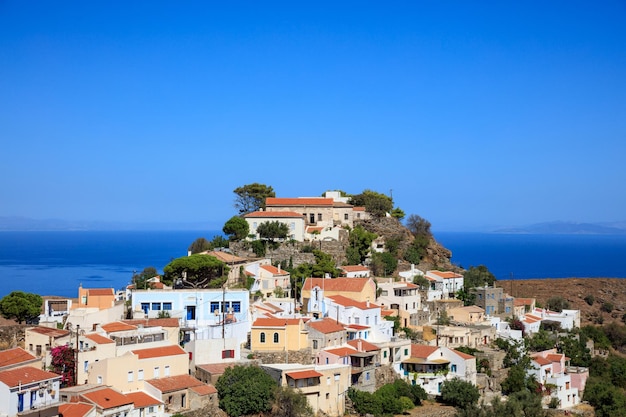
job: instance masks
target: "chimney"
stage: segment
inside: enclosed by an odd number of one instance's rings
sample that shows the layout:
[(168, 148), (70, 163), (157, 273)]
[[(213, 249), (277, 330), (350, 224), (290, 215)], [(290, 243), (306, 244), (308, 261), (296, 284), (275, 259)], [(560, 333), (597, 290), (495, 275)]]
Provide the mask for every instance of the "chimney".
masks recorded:
[(370, 306), (370, 301), (368, 298), (366, 301), (366, 307), (369, 308)]

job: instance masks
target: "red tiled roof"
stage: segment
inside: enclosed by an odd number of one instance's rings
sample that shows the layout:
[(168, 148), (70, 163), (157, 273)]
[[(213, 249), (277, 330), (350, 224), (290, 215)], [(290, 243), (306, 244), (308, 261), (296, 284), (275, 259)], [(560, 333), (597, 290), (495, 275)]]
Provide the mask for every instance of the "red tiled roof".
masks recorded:
[(235, 366), (235, 363), (231, 362), (232, 363), (220, 363), (206, 364), (196, 365), (197, 368), (200, 368), (206, 371), (212, 375), (221, 374), (223, 374), (227, 368)]
[(0, 381), (11, 388), (17, 387), (21, 384), (29, 384), (35, 382), (40, 382), (55, 379), (61, 379), (61, 376), (57, 374), (39, 369), (31, 366), (22, 367), (1, 371), (0, 372)]
[(37, 358), (22, 348), (18, 347), (1, 351), (0, 352), (0, 367), (4, 367), (8, 366), (37, 360)]
[(60, 403), (58, 407), (59, 415), (62, 415), (64, 417), (84, 417), (93, 410), (95, 406), (91, 404), (87, 404), (82, 402), (78, 402), (74, 403)]
[(148, 380), (148, 383), (156, 388), (163, 393), (172, 392), (199, 386), (206, 385), (197, 379), (190, 375), (181, 375), (177, 376)]
[(352, 340), (346, 343), (349, 345), (362, 352), (376, 351), (381, 349), (379, 347), (373, 344), (361, 339), (355, 339), (357, 340)]
[(343, 266), (340, 266), (339, 268), (346, 272), (354, 272), (365, 271), (369, 271), (369, 268), (366, 267), (361, 265), (347, 265)]
[(143, 349), (133, 350), (132, 352), (137, 355), (140, 360), (143, 359), (179, 355), (188, 355), (180, 346), (176, 345), (172, 345), (170, 346), (158, 347)]
[(190, 390), (194, 391), (197, 394), (202, 396), (207, 395), (209, 395), (217, 393), (217, 389), (212, 385), (204, 384), (203, 385), (191, 387)]
[(115, 292), (113, 288), (93, 288), (91, 289), (86, 289), (88, 295), (95, 296), (114, 296)]
[(135, 392), (127, 393), (126, 396), (131, 399), (134, 404), (135, 408), (143, 408), (163, 404), (163, 402), (153, 397), (142, 391), (137, 391)]
[(106, 387), (104, 388), (82, 394), (83, 397), (105, 410), (122, 406), (134, 403), (129, 397), (111, 388)]
[(136, 326), (142, 325), (145, 327), (179, 327), (179, 320), (176, 318), (150, 318), (146, 319), (140, 319), (122, 320), (123, 323)]
[(365, 211), (365, 207), (364, 207), (358, 206), (360, 207), (353, 207), (353, 211), (365, 212), (363, 211)]
[(316, 371), (312, 370), (305, 370), (301, 371), (298, 371), (286, 372), (286, 375), (291, 378), (296, 380), (300, 379), (304, 379), (317, 377), (321, 377), (323, 375), (322, 374)]
[(466, 359), (471, 359), (475, 358), (475, 357), (469, 354), (453, 349), (451, 349), (452, 351), (462, 358), (468, 360)]
[(441, 271), (431, 270), (427, 273), (430, 274), (435, 275), (444, 279), (457, 278), (462, 278), (463, 276), (454, 272), (450, 271)]
[(411, 344), (411, 357), (414, 358), (426, 358), (439, 349), (435, 346), (422, 345), (416, 344)]
[(339, 357), (343, 357), (348, 356), (357, 352), (355, 349), (345, 347), (341, 347), (339, 348), (329, 349), (325, 349), (324, 351), (331, 354)]
[(300, 323), (300, 319), (278, 318), (257, 318), (252, 325), (254, 327), (284, 327), (288, 325), (297, 325)]
[(104, 344), (115, 343), (112, 339), (108, 338), (96, 333), (91, 333), (93, 334), (89, 334), (85, 335), (85, 337), (99, 344)]
[(540, 365), (540, 366), (547, 365), (551, 364), (553, 362), (549, 360), (548, 359), (541, 356), (536, 356), (531, 359)]
[(297, 198), (266, 198), (266, 207), (269, 206), (333, 206), (334, 202), (333, 198), (312, 198), (301, 197)]
[(231, 264), (232, 263), (242, 263), (246, 261), (245, 259), (226, 252), (220, 251), (212, 251), (208, 252), (204, 252), (201, 254), (212, 256), (223, 262)]
[(53, 328), (42, 326), (37, 326), (39, 327), (35, 327), (27, 329), (27, 331), (36, 333), (52, 337), (62, 337), (68, 335), (70, 332), (67, 330), (65, 330)]
[(138, 326), (135, 326), (125, 323), (117, 321), (117, 322), (106, 323), (106, 324), (101, 325), (102, 329), (106, 332), (109, 333), (121, 331), (136, 330)]
[(309, 233), (318, 232), (322, 232), (324, 228), (325, 227), (319, 226), (309, 226), (307, 227), (306, 228), (306, 232)]
[(306, 278), (302, 290), (311, 290), (316, 287), (322, 288), (326, 291), (357, 292), (360, 292), (371, 282), (371, 278), (348, 278), (342, 277), (329, 279), (327, 278)]
[(546, 358), (553, 362), (561, 362), (564, 356), (563, 354), (549, 354), (545, 356), (547, 357)]
[(303, 218), (303, 214), (291, 211), (255, 211), (244, 215), (244, 218)]
[(265, 270), (274, 275), (282, 275), (286, 276), (289, 275), (289, 272), (282, 269), (279, 270), (277, 267), (270, 265), (262, 265), (260, 268)]
[[(357, 301), (351, 298), (340, 295), (335, 295), (333, 296), (328, 296), (328, 298), (332, 299), (335, 303), (341, 305), (345, 307), (356, 307), (362, 310), (381, 308), (377, 305), (372, 303), (365, 302)], [(353, 279), (355, 278), (350, 278)]]
[(310, 327), (324, 334), (328, 334), (332, 333), (345, 331), (344, 326), (334, 320), (330, 318), (325, 318), (321, 320), (310, 321), (306, 324)]
[(344, 325), (346, 329), (351, 330), (365, 330), (370, 328), (369, 326), (354, 324), (350, 324), (348, 325)]

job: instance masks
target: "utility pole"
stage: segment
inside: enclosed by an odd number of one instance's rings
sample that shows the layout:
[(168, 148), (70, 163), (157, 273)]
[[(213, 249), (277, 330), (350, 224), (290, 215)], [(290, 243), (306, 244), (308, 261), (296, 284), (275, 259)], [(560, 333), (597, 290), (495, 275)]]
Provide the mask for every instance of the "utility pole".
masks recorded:
[(78, 378), (79, 356), (79, 343), (80, 325), (76, 324), (76, 351), (75, 360), (74, 381), (74, 386), (78, 385), (77, 381), (78, 381), (77, 377)]

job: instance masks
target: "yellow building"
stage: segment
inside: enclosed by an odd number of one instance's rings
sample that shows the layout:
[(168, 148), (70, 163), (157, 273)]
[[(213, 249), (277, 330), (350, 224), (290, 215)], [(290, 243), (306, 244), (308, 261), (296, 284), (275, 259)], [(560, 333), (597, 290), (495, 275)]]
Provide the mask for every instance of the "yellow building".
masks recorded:
[(252, 325), (250, 343), (252, 351), (295, 351), (308, 348), (308, 331), (305, 327), (303, 320), (299, 318), (257, 318)]
[(79, 285), (78, 302), (71, 306), (72, 309), (87, 308), (94, 308), (101, 310), (110, 308), (114, 306), (116, 299), (116, 295), (114, 289), (110, 288), (84, 288)]
[(342, 277), (338, 278), (307, 278), (304, 283), (302, 289), (302, 303), (307, 312), (312, 313), (323, 313), (323, 309), (322, 305), (325, 296), (343, 295), (356, 301), (364, 302), (376, 300), (376, 285), (372, 278), (351, 278)]

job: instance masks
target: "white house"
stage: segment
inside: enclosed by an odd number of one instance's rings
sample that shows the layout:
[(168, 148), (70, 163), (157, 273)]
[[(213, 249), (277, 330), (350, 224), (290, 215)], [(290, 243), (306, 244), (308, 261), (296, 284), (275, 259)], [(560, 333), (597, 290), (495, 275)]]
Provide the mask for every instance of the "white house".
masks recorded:
[(369, 268), (365, 266), (359, 265), (347, 265), (343, 266), (339, 266), (339, 268), (342, 272), (342, 275), (349, 278), (354, 278), (358, 277), (362, 278), (371, 276), (371, 272)]
[(132, 294), (132, 310), (141, 312), (150, 317), (157, 317), (161, 311), (165, 311), (172, 317), (179, 319), (181, 329), (185, 334), (185, 340), (196, 339), (207, 339), (234, 338), (240, 343), (246, 342), (251, 326), (248, 290), (230, 289), (192, 289), (158, 290), (134, 290)]
[(395, 311), (396, 315), (401, 319), (401, 327), (418, 326), (418, 313), (421, 308), (421, 300), (419, 292), (419, 287), (415, 284), (408, 282), (400, 281), (402, 282), (379, 282), (378, 286), (380, 293), (376, 301), (380, 304), (383, 309)]
[(20, 413), (26, 413), (31, 410), (35, 410), (58, 407), (59, 402), (59, 389), (62, 376), (57, 374), (39, 369), (32, 366), (21, 367), (0, 371), (0, 415), (11, 417), (17, 416)]
[(293, 211), (255, 211), (244, 216), (244, 220), (248, 223), (251, 236), (254, 235), (255, 239), (261, 239), (257, 229), (261, 224), (275, 222), (284, 223), (288, 228), (288, 238), (298, 241), (305, 241), (306, 226), (303, 214)]
[(426, 272), (426, 277), (435, 281), (435, 290), (442, 290), (442, 298), (455, 298), (455, 294), (460, 290), (463, 289), (463, 275), (450, 271), (444, 271), (430, 270)]
[(269, 298), (275, 296), (273, 295), (288, 297), (291, 289), (290, 273), (279, 266), (274, 266), (270, 264), (258, 264), (254, 263), (245, 268), (248, 275), (254, 277), (255, 281), (250, 290), (254, 295), (257, 291), (261, 292), (264, 298)]
[(555, 349), (548, 350), (536, 353), (531, 356), (531, 367), (528, 373), (534, 377), (542, 386), (545, 391), (549, 394), (549, 398), (557, 398), (559, 408), (569, 408), (581, 402), (582, 397), (582, 389), (573, 382), (570, 373), (567, 368), (566, 358), (564, 354), (557, 354)]
[(404, 378), (410, 383), (414, 385), (419, 385), (426, 390), (427, 393), (433, 395), (440, 395), (443, 382), (456, 378), (469, 382), (476, 386), (476, 360), (473, 356), (450, 348), (413, 344), (411, 346), (411, 357), (402, 362), (402, 368), (404, 372)]
[(328, 317), (332, 318), (345, 325), (348, 333), (348, 339), (361, 338), (372, 343), (390, 341), (393, 334), (393, 322), (381, 318), (381, 307), (368, 301), (362, 302), (340, 295), (325, 296), (325, 302), (328, 309)]

